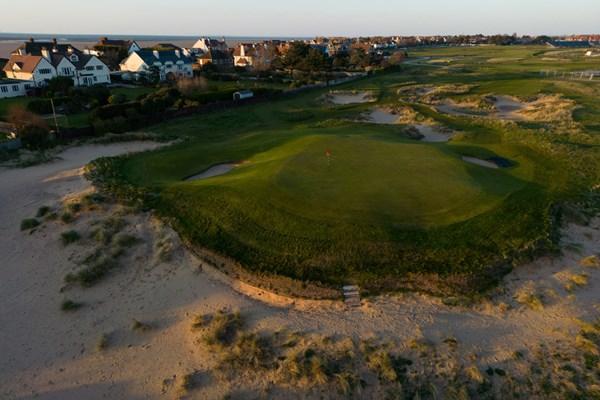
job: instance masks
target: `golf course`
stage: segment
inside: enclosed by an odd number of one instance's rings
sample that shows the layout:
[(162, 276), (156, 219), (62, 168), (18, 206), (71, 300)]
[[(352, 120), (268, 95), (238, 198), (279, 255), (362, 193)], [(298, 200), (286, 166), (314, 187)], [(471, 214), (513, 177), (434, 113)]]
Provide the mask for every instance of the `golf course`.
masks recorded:
[[(600, 61), (536, 46), (433, 48), (414, 50), (399, 71), (379, 72), (349, 83), (287, 95), (272, 101), (171, 121), (152, 127), (152, 131), (175, 140), (175, 144), (152, 152), (95, 161), (88, 168), (95, 182), (134, 203), (151, 209), (174, 228), (190, 246), (223, 256), (238, 268), (262, 276), (282, 276), (310, 284), (336, 288), (348, 283), (359, 284), (365, 291), (416, 290), (437, 294), (472, 294), (492, 286), (506, 273), (526, 260), (555, 250), (560, 239), (557, 233), (563, 220), (588, 218), (597, 204), (600, 181), (600, 81), (573, 78), (572, 72), (600, 70)], [(233, 163), (237, 166), (225, 174), (198, 180), (185, 180), (221, 163)], [(437, 140), (427, 140), (432, 131)]]

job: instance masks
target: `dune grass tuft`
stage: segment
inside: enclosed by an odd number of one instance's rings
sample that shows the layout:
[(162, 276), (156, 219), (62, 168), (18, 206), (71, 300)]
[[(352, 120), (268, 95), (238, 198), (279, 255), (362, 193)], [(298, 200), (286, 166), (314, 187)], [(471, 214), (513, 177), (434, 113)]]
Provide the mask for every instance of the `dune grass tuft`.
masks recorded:
[(137, 332), (142, 333), (146, 332), (152, 329), (152, 325), (148, 323), (142, 322), (136, 319), (133, 319), (131, 327), (132, 330)]
[(585, 258), (580, 261), (580, 265), (587, 267), (594, 268), (599, 268), (600, 266), (600, 261), (596, 255), (592, 255)]
[(542, 310), (544, 307), (542, 300), (536, 292), (535, 287), (531, 284), (524, 287), (517, 292), (516, 300), (520, 303), (525, 305), (532, 309), (537, 310)]
[(68, 212), (64, 212), (61, 216), (60, 219), (62, 223), (66, 224), (71, 223), (74, 219), (74, 217), (72, 213)]
[(61, 233), (61, 241), (64, 246), (66, 246), (80, 239), (81, 238), (80, 234), (76, 231), (75, 230), (72, 230)]
[(61, 310), (66, 311), (74, 311), (78, 309), (83, 305), (82, 303), (78, 303), (67, 299), (68, 300), (64, 300), (61, 304)]
[(98, 341), (96, 346), (97, 350), (101, 352), (105, 350), (108, 346), (110, 339), (110, 335), (107, 333), (103, 333), (100, 337)]

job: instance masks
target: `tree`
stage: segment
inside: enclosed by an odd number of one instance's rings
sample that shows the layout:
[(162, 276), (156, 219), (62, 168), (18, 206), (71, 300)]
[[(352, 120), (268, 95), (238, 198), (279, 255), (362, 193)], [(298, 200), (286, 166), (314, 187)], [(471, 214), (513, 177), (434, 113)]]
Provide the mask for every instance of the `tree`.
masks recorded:
[(38, 115), (28, 110), (22, 105), (16, 105), (9, 108), (6, 114), (7, 120), (14, 125), (16, 130), (18, 134), (28, 126), (38, 126), (47, 129), (47, 124), (45, 120)]
[(284, 58), (284, 63), (285, 67), (290, 69), (290, 78), (294, 79), (293, 78), (293, 73), (295, 69), (297, 69), (307, 55), (311, 47), (307, 44), (303, 42), (293, 42), (289, 49), (287, 51)]
[(47, 81), (48, 86), (48, 90), (56, 96), (57, 94), (64, 95), (68, 95), (69, 88), (74, 87), (74, 82), (72, 78), (67, 76), (57, 76)]
[(312, 73), (322, 71), (327, 73), (331, 68), (332, 64), (330, 58), (325, 54), (314, 48), (310, 48), (307, 54), (303, 59), (300, 65), (302, 69), (310, 72), (312, 77)]
[(97, 46), (95, 50), (102, 51), (102, 55), (98, 58), (108, 66), (110, 70), (119, 70), (119, 65), (122, 60), (128, 57), (128, 52), (126, 48), (115, 46)]
[(48, 128), (36, 125), (28, 125), (22, 129), (19, 135), (22, 144), (26, 149), (33, 150), (39, 149), (45, 144), (48, 139), (49, 132)]
[(404, 61), (407, 56), (407, 53), (402, 51), (394, 51), (390, 56), (388, 60), (389, 64), (393, 66), (398, 66)]
[(199, 77), (191, 78), (182, 77), (177, 80), (176, 85), (180, 92), (185, 95), (189, 95), (195, 93), (200, 93), (206, 91), (208, 88), (208, 84), (207, 79), (203, 77)]
[(266, 45), (265, 47), (261, 46), (257, 47), (256, 50), (253, 61), (253, 69), (259, 72), (267, 71), (271, 70), (273, 62), (279, 55), (279, 53), (276, 47), (271, 45)]
[(46, 121), (36, 114), (26, 109), (21, 105), (15, 105), (10, 108), (7, 113), (7, 120), (15, 126), (17, 135), (21, 140), (24, 147), (28, 149), (38, 149), (46, 142), (49, 131)]

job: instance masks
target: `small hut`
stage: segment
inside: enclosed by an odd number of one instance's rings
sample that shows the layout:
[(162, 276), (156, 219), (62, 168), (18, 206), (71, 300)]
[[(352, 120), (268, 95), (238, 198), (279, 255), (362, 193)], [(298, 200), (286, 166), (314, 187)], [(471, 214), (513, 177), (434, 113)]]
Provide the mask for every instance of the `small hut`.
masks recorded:
[(241, 100), (253, 97), (253, 92), (250, 90), (242, 90), (235, 92), (233, 95), (233, 99), (237, 101), (237, 100)]

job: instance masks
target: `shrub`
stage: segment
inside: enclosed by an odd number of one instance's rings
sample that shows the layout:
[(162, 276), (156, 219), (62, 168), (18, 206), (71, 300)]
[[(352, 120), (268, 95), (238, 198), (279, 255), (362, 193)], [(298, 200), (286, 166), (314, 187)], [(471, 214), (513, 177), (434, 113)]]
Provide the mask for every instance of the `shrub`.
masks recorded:
[(43, 206), (39, 208), (36, 214), (36, 217), (41, 218), (39, 217), (44, 217), (48, 212), (51, 209), (47, 206)]
[(25, 230), (32, 229), (40, 225), (40, 223), (37, 219), (33, 218), (28, 218), (30, 219), (25, 219), (21, 221), (21, 226), (20, 224), (21, 231)]
[(80, 237), (79, 233), (74, 230), (72, 230), (65, 232), (61, 233), (61, 240), (63, 245), (65, 246), (76, 241), (80, 239)]
[(127, 97), (126, 95), (122, 93), (118, 93), (118, 94), (111, 95), (108, 99), (108, 104), (110, 105), (117, 104), (121, 104), (126, 102), (127, 101)]
[(76, 310), (82, 306), (82, 304), (81, 303), (77, 303), (71, 300), (64, 300), (61, 304), (61, 310), (66, 311), (72, 311)]
[(30, 150), (35, 150), (39, 149), (47, 142), (48, 138), (49, 131), (47, 127), (35, 125), (28, 125), (19, 131), (19, 136), (21, 140), (23, 147)]

